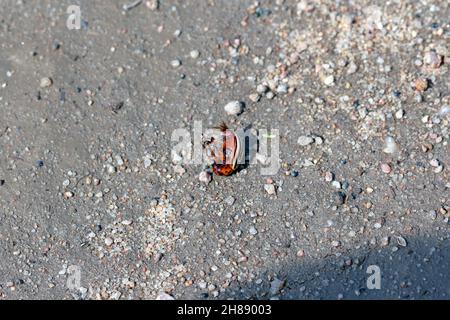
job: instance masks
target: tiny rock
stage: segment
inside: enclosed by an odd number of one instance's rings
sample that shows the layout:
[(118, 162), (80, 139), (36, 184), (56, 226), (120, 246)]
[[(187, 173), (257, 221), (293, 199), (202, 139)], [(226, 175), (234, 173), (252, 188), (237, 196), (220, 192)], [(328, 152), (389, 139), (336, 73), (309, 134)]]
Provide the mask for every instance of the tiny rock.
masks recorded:
[(268, 98), (270, 100), (274, 98), (275, 96), (275, 94), (271, 91), (270, 91), (266, 93), (266, 98)]
[(108, 164), (106, 168), (108, 173), (111, 174), (115, 173), (116, 172), (116, 168), (112, 165)]
[(288, 86), (285, 84), (281, 84), (276, 88), (276, 92), (279, 93), (284, 94), (288, 92)]
[(252, 235), (256, 235), (258, 233), (257, 229), (253, 226), (251, 226), (249, 230), (249, 233)]
[(284, 288), (285, 284), (285, 280), (281, 280), (277, 278), (275, 278), (272, 282), (271, 280), (270, 288), (270, 292), (272, 295), (276, 295), (277, 294)]
[(433, 160), (429, 160), (431, 161), (429, 162), (432, 167), (438, 167), (440, 164), (439, 160), (435, 159), (431, 159)]
[(266, 93), (268, 91), (268, 87), (266, 85), (260, 84), (256, 87), (256, 89), (257, 93), (262, 94)]
[(254, 93), (249, 95), (249, 99), (253, 102), (258, 102), (260, 100), (261, 96), (257, 93)]
[(64, 198), (69, 199), (73, 197), (74, 196), (73, 192), (69, 191), (65, 191), (67, 192), (64, 192)]
[(192, 50), (190, 53), (190, 57), (193, 59), (197, 59), (200, 55), (200, 52), (197, 50)]
[(382, 245), (380, 246), (385, 246), (389, 245), (390, 240), (391, 239), (387, 236), (382, 238), (380, 244)]
[(335, 180), (333, 181), (332, 181), (331, 185), (335, 188), (337, 189), (341, 189), (342, 186), (340, 182)]
[(333, 240), (331, 243), (332, 246), (335, 247), (339, 247), (341, 243), (339, 242), (341, 241)]
[(397, 236), (397, 242), (399, 246), (405, 247), (407, 246), (407, 242), (406, 239), (401, 236)]
[(390, 137), (386, 137), (385, 142), (384, 149), (383, 147), (383, 152), (388, 154), (392, 154), (396, 152), (397, 152), (398, 148), (397, 144), (394, 139), (395, 138)]
[(227, 205), (232, 206), (234, 203), (235, 202), (235, 198), (232, 196), (228, 196), (224, 201)]
[(144, 159), (144, 168), (148, 168), (152, 163), (152, 161), (149, 156), (145, 156)]
[(164, 292), (161, 293), (160, 292), (156, 298), (156, 300), (175, 300), (172, 296)]
[(428, 65), (432, 68), (439, 68), (442, 62), (442, 57), (434, 51), (429, 51), (425, 53), (424, 58), (424, 63)]
[(439, 173), (442, 172), (444, 167), (441, 165), (437, 166), (439, 167), (434, 168), (433, 172), (435, 173)]
[(388, 174), (391, 172), (391, 168), (389, 164), (383, 163), (381, 165), (381, 169), (383, 173)]
[(276, 190), (274, 185), (272, 184), (265, 184), (264, 186), (264, 190), (270, 195), (272, 195), (276, 193)]
[(402, 119), (404, 115), (404, 111), (405, 110), (402, 109), (398, 110), (395, 114), (395, 118), (398, 119)]
[(349, 75), (353, 74), (358, 70), (358, 66), (353, 62), (350, 62), (347, 68), (346, 74), (347, 73)]
[(315, 140), (311, 137), (307, 136), (300, 136), (297, 141), (297, 143), (301, 146), (306, 146), (313, 143), (314, 141)]
[(184, 169), (182, 165), (178, 164), (174, 166), (174, 172), (181, 176), (185, 174), (186, 173), (186, 169)]
[(334, 82), (335, 80), (333, 75), (328, 75), (330, 76), (326, 76), (323, 80), (323, 83), (328, 86), (331, 86)]
[(104, 241), (105, 245), (110, 246), (112, 245), (114, 241), (113, 240), (112, 238), (108, 237), (104, 239), (106, 240)]
[(344, 204), (345, 202), (346, 195), (343, 192), (339, 191), (334, 193), (334, 203), (338, 206)]
[(202, 171), (199, 175), (199, 181), (203, 183), (208, 184), (211, 182), (212, 178), (210, 173), (206, 171)]
[(153, 11), (157, 10), (159, 7), (159, 0), (147, 0), (145, 3), (146, 7)]
[(414, 85), (415, 89), (420, 92), (426, 91), (428, 87), (428, 80), (424, 78), (417, 78), (419, 79), (415, 80)]
[(239, 115), (243, 110), (243, 103), (239, 101), (232, 101), (230, 102), (224, 106), (224, 108), (225, 112), (229, 115)]
[(49, 87), (51, 86), (53, 82), (51, 78), (47, 77), (45, 77), (40, 80), (40, 87), (43, 88)]
[(177, 67), (181, 66), (181, 61), (179, 59), (175, 59), (170, 62), (172, 63), (170, 63), (173, 68), (177, 68)]

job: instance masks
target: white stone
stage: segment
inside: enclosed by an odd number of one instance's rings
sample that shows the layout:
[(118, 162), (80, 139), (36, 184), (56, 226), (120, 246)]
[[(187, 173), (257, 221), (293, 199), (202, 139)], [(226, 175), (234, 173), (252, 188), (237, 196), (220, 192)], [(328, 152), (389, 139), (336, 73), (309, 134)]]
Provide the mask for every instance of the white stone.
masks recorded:
[(108, 237), (107, 237), (104, 242), (105, 242), (105, 245), (110, 246), (112, 245), (114, 241), (112, 240), (114, 239), (112, 239)]
[(51, 86), (53, 82), (51, 78), (45, 77), (40, 80), (40, 87), (43, 88), (49, 87)]
[(205, 171), (202, 171), (199, 175), (199, 181), (206, 184), (209, 184), (212, 178), (210, 173)]
[(331, 185), (337, 189), (341, 189), (341, 183), (338, 181), (334, 181), (330, 184), (333, 184)]
[(190, 57), (194, 59), (197, 59), (199, 57), (200, 53), (198, 50), (192, 50), (190, 53)]
[(272, 184), (265, 184), (264, 187), (265, 191), (270, 195), (272, 195), (276, 193), (276, 190), (274, 185)]
[(302, 146), (306, 146), (313, 143), (314, 141), (315, 140), (311, 137), (307, 136), (300, 136), (297, 141), (298, 144)]
[(266, 93), (268, 91), (268, 87), (266, 85), (260, 84), (256, 87), (256, 91), (261, 94)]
[(258, 232), (254, 226), (252, 226), (251, 228), (250, 226), (249, 233), (252, 235), (256, 235)]
[(175, 68), (181, 66), (181, 61), (177, 59), (171, 61), (171, 66)]
[(391, 154), (396, 153), (398, 149), (397, 145), (393, 137), (388, 136), (385, 140), (385, 145), (383, 151), (384, 153)]
[(225, 112), (229, 115), (239, 115), (243, 110), (243, 104), (239, 101), (232, 101), (230, 102), (224, 106), (224, 108)]
[(330, 76), (326, 76), (323, 80), (323, 82), (324, 84), (329, 86), (333, 84), (334, 82), (334, 76), (332, 75), (328, 75)]

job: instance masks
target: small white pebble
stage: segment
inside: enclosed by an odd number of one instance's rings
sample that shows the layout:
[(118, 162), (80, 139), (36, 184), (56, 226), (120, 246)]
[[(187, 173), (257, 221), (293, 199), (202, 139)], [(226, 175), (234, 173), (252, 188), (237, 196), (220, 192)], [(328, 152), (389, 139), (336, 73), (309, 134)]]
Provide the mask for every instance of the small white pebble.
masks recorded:
[(157, 10), (159, 7), (159, 0), (147, 0), (145, 3), (145, 4), (147, 7), (149, 9), (153, 11)]
[(328, 172), (325, 173), (325, 180), (326, 182), (330, 182), (333, 181), (334, 176), (333, 173), (328, 171)]
[(192, 50), (190, 53), (190, 57), (193, 59), (197, 59), (200, 55), (200, 52), (197, 50)]
[(332, 241), (331, 245), (334, 247), (339, 247), (341, 243), (340, 242), (340, 241), (335, 240), (333, 241)]
[(326, 76), (323, 80), (323, 82), (324, 84), (329, 86), (333, 84), (335, 80), (333, 75), (328, 75), (330, 76)]
[(383, 163), (381, 165), (381, 169), (383, 173), (388, 174), (391, 172), (391, 168), (389, 164)]
[(112, 174), (116, 172), (116, 168), (112, 165), (108, 164), (107, 167), (107, 172), (110, 174)]
[(266, 85), (260, 84), (256, 87), (256, 91), (261, 94), (266, 93), (268, 91), (268, 87)]
[(395, 113), (395, 118), (398, 119), (402, 119), (404, 115), (404, 110), (401, 109), (399, 110)]
[(206, 171), (202, 171), (199, 175), (199, 181), (206, 184), (209, 184), (212, 178), (210, 173)]
[(311, 137), (307, 136), (300, 136), (297, 141), (297, 143), (301, 146), (306, 146), (313, 143), (314, 141), (315, 140)]
[(51, 86), (53, 82), (51, 78), (45, 77), (40, 80), (40, 87), (43, 88), (49, 87)]
[(254, 226), (251, 226), (249, 230), (249, 233), (252, 235), (256, 235), (258, 232)]
[(175, 68), (179, 67), (180, 65), (181, 67), (181, 61), (178, 59), (173, 60), (171, 62), (171, 66)]
[(432, 167), (438, 167), (440, 164), (439, 160), (435, 159), (431, 159), (433, 160), (429, 160), (431, 161), (429, 162)]
[(338, 181), (333, 181), (331, 184), (334, 188), (339, 189), (341, 189), (341, 183)]
[(249, 95), (249, 99), (253, 102), (258, 102), (260, 100), (261, 96), (257, 93), (254, 93)]
[(74, 196), (73, 192), (69, 191), (65, 191), (67, 192), (64, 192), (64, 197), (67, 199), (72, 198)]
[(112, 245), (114, 241), (110, 237), (106, 237), (104, 243), (105, 241), (105, 245), (110, 246)]
[(264, 186), (264, 190), (270, 195), (272, 195), (276, 193), (276, 190), (274, 185), (272, 184), (265, 184)]
[(271, 91), (270, 91), (266, 93), (266, 98), (270, 100), (274, 98), (275, 96), (275, 94)]
[(232, 101), (228, 103), (224, 106), (224, 108), (225, 112), (229, 115), (239, 115), (243, 110), (243, 103), (239, 101)]
[(385, 140), (385, 144), (383, 150), (384, 153), (391, 154), (396, 153), (398, 149), (397, 145), (393, 137), (388, 136)]

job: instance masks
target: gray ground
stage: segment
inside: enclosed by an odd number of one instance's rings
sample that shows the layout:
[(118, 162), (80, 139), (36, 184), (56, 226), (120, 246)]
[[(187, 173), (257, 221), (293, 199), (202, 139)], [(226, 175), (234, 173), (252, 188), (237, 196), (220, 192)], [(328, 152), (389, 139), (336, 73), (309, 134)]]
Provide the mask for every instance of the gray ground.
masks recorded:
[[(271, 299), (450, 299), (449, 105), (450, 11), (448, 1), (299, 1), (215, 1), (162, 1), (154, 11), (143, 3), (125, 13), (122, 8), (126, 1), (47, 1), (5, 0), (0, 8), (0, 299), (153, 299), (164, 292), (178, 299)], [(281, 169), (270, 177), (260, 175), (260, 165), (251, 165), (229, 177), (214, 177), (208, 185), (197, 179), (203, 166), (172, 162), (170, 136), (177, 127), (192, 130), (194, 120), (201, 120), (205, 128), (226, 121), (231, 128), (279, 129)], [(68, 30), (66, 8), (73, 3), (81, 6), (81, 30)], [(381, 290), (366, 288), (367, 269), (370, 265), (380, 266)], [(237, 117), (225, 114), (224, 105), (233, 100), (245, 101), (245, 111)], [(388, 136), (394, 140), (394, 153), (383, 152)], [(258, 84), (266, 84), (271, 92), (256, 96)], [(277, 194), (266, 193), (265, 184), (274, 185)], [(172, 61), (179, 59), (182, 65), (174, 67)], [(305, 145), (296, 142), (303, 135)], [(49, 87), (42, 78), (51, 78)]]

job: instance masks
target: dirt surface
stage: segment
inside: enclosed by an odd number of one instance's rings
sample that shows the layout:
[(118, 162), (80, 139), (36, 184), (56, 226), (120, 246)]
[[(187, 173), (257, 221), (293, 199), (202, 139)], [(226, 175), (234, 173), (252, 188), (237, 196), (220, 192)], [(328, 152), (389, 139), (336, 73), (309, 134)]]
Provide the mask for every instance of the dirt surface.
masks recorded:
[[(126, 11), (126, 1), (45, 1), (5, 0), (0, 8), (0, 299), (155, 299), (164, 292), (177, 299), (450, 299), (449, 105), (450, 3), (436, 0), (412, 1), (158, 1), (145, 1)], [(172, 132), (182, 127), (192, 132), (196, 120), (206, 129), (225, 121), (230, 128), (277, 129), (279, 133), (268, 138), (280, 141), (279, 170), (270, 176), (261, 175), (261, 164), (248, 165), (229, 177), (212, 176), (211, 183), (199, 181), (203, 165), (189, 163), (184, 155), (173, 153)], [(66, 26), (68, 5), (80, 6), (82, 28), (71, 30)], [(379, 266), (381, 288), (367, 288), (368, 266)], [(246, 105), (240, 115), (227, 115), (223, 106), (236, 99)]]

